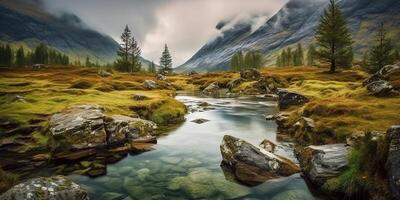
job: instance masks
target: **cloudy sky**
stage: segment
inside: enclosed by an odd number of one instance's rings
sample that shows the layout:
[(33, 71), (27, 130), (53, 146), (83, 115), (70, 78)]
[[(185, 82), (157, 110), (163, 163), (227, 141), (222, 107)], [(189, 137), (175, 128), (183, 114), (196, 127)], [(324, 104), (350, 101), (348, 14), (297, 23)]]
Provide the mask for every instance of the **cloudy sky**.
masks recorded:
[[(158, 63), (164, 43), (167, 43), (171, 52), (175, 66), (182, 64), (187, 60), (199, 49), (206, 43), (219, 35), (219, 31), (215, 28), (216, 24), (222, 20), (243, 21), (251, 21), (255, 29), (266, 21), (270, 16), (277, 12), (287, 0), (67, 0), (44, 0), (47, 8), (53, 13), (68, 12), (74, 13), (92, 28), (109, 35), (118, 41), (125, 24), (129, 25), (134, 35), (137, 39), (142, 49), (142, 56), (150, 60), (153, 60)], [(259, 17), (249, 17), (255, 15)]]

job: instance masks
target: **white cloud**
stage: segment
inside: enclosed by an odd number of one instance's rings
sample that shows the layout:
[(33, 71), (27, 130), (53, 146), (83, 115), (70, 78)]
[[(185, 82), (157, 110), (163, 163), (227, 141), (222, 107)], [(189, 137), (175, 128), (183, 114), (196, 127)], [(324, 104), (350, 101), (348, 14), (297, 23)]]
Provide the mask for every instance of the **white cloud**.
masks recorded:
[[(70, 0), (66, 1), (62, 0), (45, 0), (47, 7), (55, 13), (62, 11), (66, 11), (71, 12), (77, 15), (87, 24), (93, 28), (110, 35), (116, 40), (119, 41), (119, 36), (125, 24), (129, 24), (135, 36), (137, 37), (142, 48), (143, 56), (148, 59), (158, 62), (164, 43), (168, 43), (174, 62), (174, 66), (181, 64), (188, 59), (204, 44), (212, 38), (218, 35), (219, 31), (215, 27), (218, 22), (225, 19), (234, 19), (234, 21), (253, 20), (253, 30), (262, 25), (268, 17), (275, 13), (288, 0), (145, 0), (115, 0), (111, 1), (107, 0)], [(249, 17), (254, 15), (258, 13), (258, 17)]]

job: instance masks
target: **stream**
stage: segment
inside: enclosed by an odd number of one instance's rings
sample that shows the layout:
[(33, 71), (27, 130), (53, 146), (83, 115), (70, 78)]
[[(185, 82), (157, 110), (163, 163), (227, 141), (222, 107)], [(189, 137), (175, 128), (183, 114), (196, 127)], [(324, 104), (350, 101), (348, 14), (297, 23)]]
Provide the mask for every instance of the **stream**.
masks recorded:
[[(188, 106), (189, 112), (186, 116), (186, 121), (177, 128), (160, 137), (154, 150), (136, 155), (129, 155), (118, 163), (107, 165), (107, 174), (97, 178), (75, 175), (70, 176), (74, 181), (88, 190), (91, 199), (121, 200), (146, 199), (268, 199), (276, 200), (285, 199), (319, 199), (311, 193), (303, 178), (298, 173), (289, 177), (272, 180), (254, 187), (249, 187), (236, 183), (230, 175), (222, 170), (220, 166), (222, 159), (219, 146), (224, 135), (228, 134), (240, 138), (258, 146), (262, 140), (268, 139), (277, 144), (276, 154), (284, 156), (296, 162), (293, 155), (292, 144), (288, 143), (283, 143), (276, 141), (276, 125), (274, 121), (266, 121), (264, 115), (273, 114), (277, 112), (276, 102), (255, 98), (209, 98), (180, 94), (176, 98)], [(207, 122), (200, 124), (191, 122), (196, 119), (207, 119)], [(209, 106), (199, 106), (203, 102), (207, 102)]]

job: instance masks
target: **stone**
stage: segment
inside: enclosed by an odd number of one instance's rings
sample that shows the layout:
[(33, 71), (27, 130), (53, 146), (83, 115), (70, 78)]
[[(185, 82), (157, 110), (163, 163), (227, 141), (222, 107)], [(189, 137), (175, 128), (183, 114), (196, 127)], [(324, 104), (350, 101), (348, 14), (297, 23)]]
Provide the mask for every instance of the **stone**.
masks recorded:
[(143, 83), (144, 88), (149, 89), (149, 90), (156, 89), (158, 87), (156, 82), (152, 80), (145, 80)]
[(101, 176), (106, 174), (107, 172), (106, 168), (105, 167), (103, 168), (99, 168), (91, 169), (86, 173), (91, 177), (96, 177)]
[[(365, 137), (367, 132), (363, 131), (357, 131), (351, 134), (347, 137), (346, 138), (346, 144), (350, 146), (353, 146), (360, 143)], [(370, 131), (367, 133), (371, 134), (372, 140), (374, 140), (380, 135), (382, 135), (382, 133), (375, 131)]]
[(259, 146), (263, 149), (269, 152), (274, 153), (276, 145), (277, 144), (275, 144), (269, 140), (268, 139), (264, 139), (260, 144)]
[(107, 133), (107, 144), (121, 143), (129, 140), (136, 139), (142, 136), (147, 136), (153, 134), (155, 129), (157, 128), (157, 125), (153, 122), (146, 120), (138, 118), (132, 118), (127, 116), (119, 115), (113, 115), (110, 117), (106, 118), (105, 123), (105, 129)]
[(250, 194), (250, 190), (246, 187), (232, 182), (220, 179), (213, 179), (213, 184), (217, 190), (223, 194), (224, 195), (224, 199), (237, 199), (242, 198)]
[(167, 79), (167, 77), (166, 76), (161, 74), (157, 74), (156, 77), (156, 79), (162, 81), (166, 81)]
[(375, 96), (381, 97), (385, 97), (393, 95), (395, 93), (394, 90), (393, 86), (387, 81), (383, 80), (379, 80), (371, 83), (366, 86), (368, 91)]
[(387, 134), (389, 142), (389, 151), (386, 166), (387, 173), (387, 177), (389, 181), (389, 185), (393, 199), (400, 199), (400, 125), (395, 125), (397, 126), (393, 126), (387, 130)]
[(104, 128), (103, 121), (104, 114), (103, 113), (103, 109), (96, 105), (80, 105), (65, 109), (62, 111), (53, 115), (50, 119), (49, 124), (49, 134), (52, 138), (50, 144), (53, 150), (58, 151), (64, 151), (73, 149), (77, 150), (96, 147), (101, 146), (106, 144), (106, 132)]
[(272, 118), (274, 118), (277, 125), (278, 125), (278, 129), (287, 129), (289, 125), (290, 126), (289, 122), (289, 118), (290, 114), (285, 112), (281, 112), (277, 114)]
[(271, 200), (303, 200), (314, 199), (312, 195), (304, 190), (300, 190), (294, 189), (296, 190), (289, 190), (285, 191), (273, 196)]
[(51, 154), (36, 154), (38, 155), (34, 155), (32, 158), (33, 161), (45, 161), (49, 160), (51, 156), (49, 155)]
[(317, 185), (323, 185), (328, 179), (333, 178), (338, 176), (348, 168), (347, 156), (349, 149), (346, 144), (328, 144), (330, 145), (310, 146), (302, 148), (296, 150), (296, 155), (299, 161), (302, 171), (311, 182)]
[(220, 148), (223, 159), (222, 163), (229, 167), (233, 172), (238, 180), (248, 185), (256, 185), (264, 182), (267, 180), (290, 175), (300, 171), (299, 167), (288, 159), (282, 157), (258, 148), (243, 140), (225, 134)]
[(137, 171), (136, 170), (136, 174), (139, 180), (143, 181), (144, 180), (150, 175), (150, 170), (147, 168), (143, 168), (141, 169)]
[(219, 89), (220, 89), (217, 82), (214, 82), (212, 83), (205, 88), (202, 92), (204, 95), (211, 96), (218, 96), (219, 94)]
[(304, 117), (300, 117), (300, 118), (297, 122), (293, 124), (294, 132), (294, 138), (298, 141), (302, 141), (309, 142), (311, 138), (310, 139), (310, 134), (312, 134), (316, 133), (316, 129), (314, 120), (310, 118)]
[(133, 152), (138, 153), (140, 153), (154, 150), (155, 149), (154, 147), (154, 143), (137, 143), (133, 142), (130, 144), (131, 148), (130, 150)]
[(112, 76), (112, 73), (109, 72), (105, 70), (101, 69), (98, 71), (98, 75), (100, 75), (102, 77), (107, 77)]
[(198, 106), (205, 107), (209, 106), (211, 105), (207, 102), (202, 102), (198, 104), (200, 105)]
[(149, 97), (142, 95), (134, 94), (132, 97), (133, 100), (140, 101), (151, 99)]
[(274, 120), (275, 119), (275, 115), (266, 115), (265, 118), (267, 121)]
[(253, 68), (254, 69), (247, 69), (240, 72), (240, 78), (241, 78), (248, 81), (253, 80), (257, 80), (261, 77), (261, 73), (257, 70)]
[(43, 64), (35, 64), (30, 67), (34, 70), (42, 70), (50, 68), (49, 67)]
[(117, 200), (122, 199), (120, 198), (124, 196), (124, 195), (119, 193), (111, 192), (107, 192), (103, 194), (102, 193), (101, 198), (103, 200)]
[(195, 71), (192, 71), (187, 74), (190, 76), (197, 75), (199, 73)]
[(79, 200), (89, 200), (89, 196), (87, 192), (81, 187), (75, 183), (71, 181), (68, 177), (62, 176), (54, 176), (52, 177), (42, 177), (30, 179), (26, 181), (14, 186), (0, 196), (0, 199), (5, 200), (14, 200), (37, 199), (41, 199), (64, 200), (72, 200), (70, 199)]
[(261, 93), (266, 94), (271, 94), (276, 93), (278, 89), (278, 85), (275, 81), (273, 77), (262, 77), (255, 83), (254, 87)]
[(193, 158), (186, 158), (182, 160), (178, 165), (180, 167), (185, 168), (183, 169), (192, 168), (198, 166), (201, 164), (201, 161), (198, 160)]
[(197, 119), (190, 121), (198, 124), (202, 124), (207, 122), (210, 120), (200, 118), (198, 119)]
[(278, 104), (280, 109), (283, 110), (289, 107), (290, 106), (297, 106), (302, 105), (310, 101), (309, 100), (307, 97), (306, 97), (300, 94), (280, 89), (282, 90), (278, 90)]
[(400, 72), (400, 68), (399, 64), (395, 65), (389, 65), (385, 66), (382, 68), (377, 72), (371, 76), (363, 82), (363, 86), (366, 86), (372, 83), (377, 81), (386, 80), (386, 81), (390, 79), (391, 75), (396, 73)]
[(83, 150), (79, 150), (72, 152), (61, 152), (54, 155), (53, 155), (52, 159), (54, 160), (67, 161), (73, 161), (80, 160), (80, 159), (88, 157), (93, 155), (96, 154), (96, 150), (94, 149), (85, 149)]
[(175, 157), (167, 156), (169, 157), (161, 157), (160, 160), (168, 164), (178, 164), (182, 159), (183, 158)]
[(131, 140), (131, 143), (150, 143), (155, 144), (157, 143), (157, 139), (156, 137), (151, 135), (146, 135), (148, 136), (142, 136)]
[(244, 83), (244, 80), (240, 78), (239, 79), (235, 79), (229, 82), (228, 81), (227, 88), (231, 91), (235, 88), (239, 86), (243, 81)]
[(82, 167), (87, 168), (91, 166), (92, 164), (92, 162), (88, 161), (81, 161), (80, 164)]

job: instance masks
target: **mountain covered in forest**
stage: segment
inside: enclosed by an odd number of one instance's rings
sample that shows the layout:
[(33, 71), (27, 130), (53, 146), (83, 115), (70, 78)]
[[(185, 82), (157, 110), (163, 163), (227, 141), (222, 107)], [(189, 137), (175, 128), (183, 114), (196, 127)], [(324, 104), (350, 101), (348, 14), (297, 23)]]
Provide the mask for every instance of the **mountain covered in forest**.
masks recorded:
[[(0, 43), (9, 43), (12, 47), (17, 48), (22, 45), (29, 50), (33, 50), (39, 43), (44, 43), (53, 48), (70, 56), (72, 62), (79, 59), (83, 63), (88, 56), (91, 62), (110, 63), (116, 59), (119, 46), (117, 42), (107, 35), (100, 33), (90, 28), (82, 22), (80, 18), (71, 13), (63, 13), (56, 16), (43, 9), (40, 1), (30, 0), (0, 0)], [(142, 64), (145, 66), (149, 65), (149, 61), (142, 59)]]
[[(176, 71), (186, 72), (194, 70), (199, 71), (224, 70), (229, 68), (229, 62), (233, 54), (239, 51), (250, 51), (254, 50), (259, 51), (264, 55), (264, 61), (267, 66), (274, 65), (277, 54), (281, 49), (301, 43), (307, 48), (309, 44), (313, 42), (315, 30), (318, 25), (320, 17), (329, 2), (328, 0), (291, 0), (286, 4), (280, 10), (256, 30), (252, 30), (252, 24), (248, 22), (240, 22), (227, 29), (223, 28), (227, 24), (226, 20), (220, 23), (215, 27), (222, 32), (220, 35), (206, 44), (186, 62), (177, 68)], [(396, 0), (338, 0), (339, 4), (345, 16), (354, 41), (353, 48), (355, 53), (355, 57), (359, 58), (369, 46), (373, 43), (374, 37), (381, 23), (384, 22), (396, 47), (400, 48), (400, 1)]]

